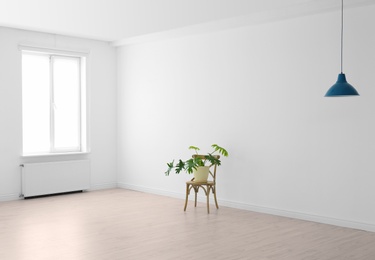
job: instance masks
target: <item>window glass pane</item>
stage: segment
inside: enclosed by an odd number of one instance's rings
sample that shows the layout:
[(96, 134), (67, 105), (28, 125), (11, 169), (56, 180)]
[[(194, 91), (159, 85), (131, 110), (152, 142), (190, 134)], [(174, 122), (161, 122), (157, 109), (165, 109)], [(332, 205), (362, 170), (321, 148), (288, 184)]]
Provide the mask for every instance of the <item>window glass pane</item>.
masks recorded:
[(53, 97), (54, 105), (53, 103), (54, 111), (54, 145), (56, 150), (80, 150), (80, 72), (80, 67), (79, 58), (75, 58), (54, 56), (52, 60), (53, 62)]
[(86, 151), (86, 115), (81, 115), (87, 111), (82, 106), (86, 106), (85, 77), (81, 77), (81, 70), (85, 71), (85, 59), (81, 57), (75, 57), (55, 55), (48, 53), (39, 53), (24, 51), (22, 53), (22, 88), (23, 132), (23, 154), (46, 154), (56, 152)]
[(30, 153), (38, 153), (50, 151), (50, 91), (49, 87), (50, 83), (49, 70), (49, 56), (23, 53), (22, 58), (22, 99), (23, 121), (23, 151), (25, 154)]

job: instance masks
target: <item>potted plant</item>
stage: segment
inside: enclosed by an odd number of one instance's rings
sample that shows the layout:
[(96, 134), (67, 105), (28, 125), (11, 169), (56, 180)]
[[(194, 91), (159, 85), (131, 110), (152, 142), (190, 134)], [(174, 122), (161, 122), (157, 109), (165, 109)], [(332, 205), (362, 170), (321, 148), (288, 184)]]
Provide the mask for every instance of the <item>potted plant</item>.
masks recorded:
[[(216, 144), (210, 145), (215, 150), (202, 156), (194, 156), (190, 159), (186, 160), (179, 159), (177, 164), (174, 164), (174, 160), (167, 164), (168, 168), (164, 175), (169, 176), (170, 172), (174, 169), (175, 173), (178, 174), (182, 171), (184, 171), (189, 174), (194, 173), (195, 181), (206, 181), (208, 177), (209, 172), (209, 168), (213, 165), (221, 166), (221, 162), (219, 158), (214, 153), (218, 153), (226, 157), (228, 156), (227, 150), (221, 147)], [(195, 146), (190, 146), (189, 149), (194, 150), (196, 155), (198, 155), (199, 148)], [(200, 175), (203, 174), (203, 177)]]

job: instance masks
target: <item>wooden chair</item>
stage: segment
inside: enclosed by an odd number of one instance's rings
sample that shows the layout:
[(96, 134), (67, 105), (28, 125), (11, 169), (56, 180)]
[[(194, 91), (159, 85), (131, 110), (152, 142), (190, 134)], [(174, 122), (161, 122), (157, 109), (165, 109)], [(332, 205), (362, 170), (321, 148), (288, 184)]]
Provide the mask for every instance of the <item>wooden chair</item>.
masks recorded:
[[(204, 182), (196, 182), (195, 183), (194, 178), (190, 181), (186, 181), (186, 198), (185, 202), (184, 211), (186, 211), (187, 206), (188, 202), (188, 198), (191, 190), (193, 189), (195, 193), (195, 208), (197, 205), (197, 195), (200, 187), (201, 188), (203, 189), (207, 198), (207, 212), (210, 213), (209, 208), (209, 197), (211, 190), (213, 194), (217, 210), (219, 208), (218, 205), (216, 194), (216, 171), (217, 165), (210, 165), (209, 168), (210, 168), (209, 173), (209, 179), (212, 179)], [(195, 155), (191, 156), (194, 158), (198, 157), (203, 159), (206, 157), (203, 155)], [(218, 160), (220, 157), (219, 155), (215, 155), (215, 156)]]

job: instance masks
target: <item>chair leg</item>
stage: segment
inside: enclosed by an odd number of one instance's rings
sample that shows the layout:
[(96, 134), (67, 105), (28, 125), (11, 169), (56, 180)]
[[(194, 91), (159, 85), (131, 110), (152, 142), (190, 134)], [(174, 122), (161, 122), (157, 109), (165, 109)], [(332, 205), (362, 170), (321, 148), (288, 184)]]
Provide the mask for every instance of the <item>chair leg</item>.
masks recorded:
[(219, 208), (216, 195), (216, 187), (213, 187), (214, 201), (215, 199), (216, 208), (219, 209)]
[(197, 197), (198, 189), (200, 188), (194, 187), (195, 195), (195, 208), (197, 205)]
[(210, 190), (210, 186), (207, 186), (207, 195), (206, 193), (207, 197), (207, 209), (208, 215), (210, 213), (209, 208), (209, 198)]
[(189, 184), (186, 184), (186, 196), (184, 210), (185, 212), (187, 207), (188, 202), (189, 188)]

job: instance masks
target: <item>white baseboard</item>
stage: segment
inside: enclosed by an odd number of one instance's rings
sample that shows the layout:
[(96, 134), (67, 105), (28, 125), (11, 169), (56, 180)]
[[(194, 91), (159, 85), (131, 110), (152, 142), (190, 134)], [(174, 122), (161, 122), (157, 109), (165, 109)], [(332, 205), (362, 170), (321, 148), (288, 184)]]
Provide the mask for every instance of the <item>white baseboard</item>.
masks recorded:
[(18, 200), (22, 198), (21, 196), (20, 198), (20, 194), (2, 194), (4, 195), (0, 195), (0, 201), (2, 202), (9, 201)]
[(120, 188), (138, 191), (159, 195), (171, 197), (176, 198), (183, 199), (185, 198), (185, 194), (181, 193), (176, 193), (159, 189), (151, 188), (143, 186), (134, 185), (122, 183), (117, 183), (117, 187)]
[(116, 182), (110, 182), (112, 183), (107, 183), (91, 184), (91, 185), (89, 189), (89, 191), (98, 190), (109, 189), (116, 188), (118, 186)]
[[(288, 211), (284, 210), (259, 206), (243, 203), (231, 201), (226, 200), (218, 199), (218, 203), (223, 206), (240, 209), (256, 212), (263, 213), (285, 217), (304, 220), (309, 221), (326, 224), (349, 228), (375, 232), (375, 225), (366, 223), (355, 222), (346, 220), (338, 219), (322, 216), (313, 215), (299, 212)], [(118, 183), (118, 187), (121, 188), (138, 191), (160, 195), (182, 199), (186, 198), (184, 193), (178, 193), (147, 187), (129, 184), (122, 183)], [(199, 202), (205, 202), (204, 197), (198, 197)]]
[[(91, 187), (87, 190), (90, 191), (107, 189), (117, 188), (117, 183), (115, 182), (110, 182), (112, 183), (108, 183), (92, 184)], [(20, 194), (4, 194), (0, 195), (0, 202), (11, 201), (22, 199), (24, 197), (20, 197)]]
[(309, 214), (299, 212), (289, 211), (278, 209), (258, 206), (230, 201), (224, 200), (219, 200), (219, 204), (229, 207), (247, 210), (256, 212), (263, 213), (280, 216), (291, 218), (298, 219), (320, 223), (332, 225), (349, 228), (363, 230), (373, 232), (375, 232), (375, 225), (364, 223), (356, 222), (328, 217)]

